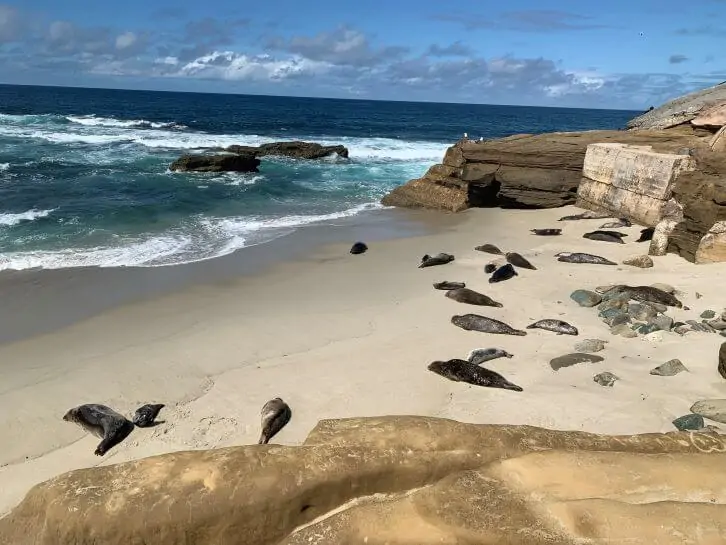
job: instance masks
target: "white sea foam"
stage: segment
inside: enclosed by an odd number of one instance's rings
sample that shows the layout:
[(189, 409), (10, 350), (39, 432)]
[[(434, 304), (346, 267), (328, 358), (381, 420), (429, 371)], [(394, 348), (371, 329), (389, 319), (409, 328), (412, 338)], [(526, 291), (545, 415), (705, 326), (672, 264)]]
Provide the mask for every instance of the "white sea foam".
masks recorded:
[(114, 247), (70, 248), (54, 251), (7, 252), (0, 255), (0, 270), (22, 270), (32, 268), (55, 269), (90, 266), (101, 267), (114, 267), (133, 266), (150, 267), (175, 265), (222, 257), (246, 246), (267, 242), (290, 233), (302, 226), (350, 217), (365, 211), (383, 208), (377, 203), (366, 203), (342, 211), (318, 215), (298, 215), (272, 219), (235, 217), (227, 218), (201, 218), (183, 233), (173, 233), (144, 240), (120, 241), (119, 245)]
[(0, 226), (12, 226), (25, 221), (33, 221), (40, 218), (46, 217), (56, 209), (40, 210), (33, 209), (20, 213), (0, 213)]
[(5, 171), (9, 169), (10, 167), (10, 163), (6, 163), (0, 163), (0, 171)]
[(182, 130), (187, 128), (187, 126), (173, 122), (153, 122), (145, 120), (125, 120), (112, 118), (98, 117), (92, 114), (91, 115), (75, 116), (65, 116), (69, 122), (87, 126), (91, 126), (125, 128), (144, 128), (167, 129), (173, 129)]

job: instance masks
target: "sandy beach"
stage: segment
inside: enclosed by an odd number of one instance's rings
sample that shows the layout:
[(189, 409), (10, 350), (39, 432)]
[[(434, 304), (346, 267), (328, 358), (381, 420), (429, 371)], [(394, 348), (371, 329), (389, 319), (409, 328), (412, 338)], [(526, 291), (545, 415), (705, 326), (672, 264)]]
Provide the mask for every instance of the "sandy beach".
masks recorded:
[[(672, 419), (682, 415), (699, 399), (726, 397), (726, 383), (716, 371), (718, 347), (724, 339), (713, 333), (663, 334), (660, 341), (612, 336), (595, 309), (582, 308), (569, 298), (571, 291), (615, 283), (646, 285), (658, 282), (673, 285), (687, 309), (668, 310), (673, 319), (696, 319), (705, 309), (724, 310), (721, 282), (726, 264), (694, 265), (674, 255), (655, 257), (653, 269), (562, 263), (552, 256), (562, 250), (594, 253), (620, 263), (625, 257), (647, 253), (647, 243), (636, 243), (640, 226), (618, 229), (629, 234), (624, 245), (581, 238), (607, 220), (556, 222), (559, 217), (581, 211), (573, 207), (545, 210), (472, 209), (448, 219), (436, 234), (370, 242), (370, 250), (361, 256), (347, 253), (352, 241), (318, 246), (303, 256), (244, 275), (188, 284), (163, 294), (119, 306), (110, 305), (75, 323), (0, 345), (0, 424), (4, 447), (0, 456), (0, 514), (9, 511), (33, 485), (71, 469), (116, 463), (171, 451), (257, 443), (261, 406), (278, 395), (292, 406), (292, 421), (272, 441), (281, 444), (299, 444), (320, 419), (391, 414), (431, 415), (475, 423), (527, 424), (559, 429), (624, 434), (673, 430)], [(127, 415), (146, 402), (165, 403), (159, 427), (137, 430), (101, 459), (92, 453), (99, 439), (60, 419), (69, 408), (84, 403), (104, 403)], [(499, 347), (515, 355), (484, 364), (525, 389), (515, 392), (451, 382), (425, 369), (431, 361), (465, 357), (471, 349)], [(577, 337), (530, 329), (525, 337), (468, 332), (450, 324), (452, 315), (474, 313), (502, 320), (520, 330), (540, 318), (562, 318), (580, 329)], [(496, 257), (473, 249), (486, 242), (526, 256), (539, 270), (518, 269), (519, 277), (491, 285), (482, 267)], [(549, 360), (574, 351), (574, 344), (587, 338), (608, 340), (603, 362), (552, 370)], [(469, 306), (447, 298), (431, 284), (443, 280), (460, 281), (504, 304), (502, 308)], [(672, 377), (650, 376), (649, 370), (673, 358), (680, 358), (690, 371)], [(447, 265), (418, 269), (422, 254), (453, 253), (457, 259)], [(598, 385), (591, 377), (606, 370), (621, 378), (611, 389)], [(529, 233), (532, 228), (563, 227), (562, 237), (538, 237)], [(6, 306), (4, 320), (11, 322), (13, 309)], [(41, 296), (30, 299), (40, 306)]]

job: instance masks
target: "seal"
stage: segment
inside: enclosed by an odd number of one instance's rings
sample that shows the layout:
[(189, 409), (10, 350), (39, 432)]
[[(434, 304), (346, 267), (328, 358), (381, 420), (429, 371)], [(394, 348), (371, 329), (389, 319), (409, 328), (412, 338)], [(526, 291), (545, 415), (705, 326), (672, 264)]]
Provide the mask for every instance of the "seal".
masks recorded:
[(435, 256), (431, 256), (427, 254), (422, 257), (419, 267), (420, 268), (446, 264), (454, 260), (455, 259), (453, 255), (445, 253), (440, 253)]
[(529, 269), (534, 270), (538, 270), (530, 262), (518, 253), (514, 252), (509, 252), (505, 254), (507, 262), (517, 267)]
[(463, 303), (475, 305), (496, 307), (500, 308), (504, 305), (483, 294), (467, 288), (459, 288), (457, 289), (453, 289), (446, 292), (445, 296), (455, 301)]
[(614, 222), (609, 222), (602, 225), (599, 229), (606, 229), (626, 227), (632, 227), (632, 222), (626, 218), (620, 218)]
[(652, 303), (657, 303), (668, 306), (672, 306), (678, 308), (683, 308), (683, 303), (672, 294), (658, 288), (651, 286), (637, 286), (615, 285), (605, 293), (627, 293), (631, 298), (641, 302)]
[(98, 404), (84, 404), (68, 410), (63, 417), (64, 421), (75, 423), (86, 431), (102, 439), (93, 453), (98, 456), (102, 456), (109, 450), (123, 441), (134, 430), (134, 424), (116, 411), (104, 405)]
[(164, 404), (147, 404), (137, 409), (131, 421), (138, 427), (142, 427), (142, 428), (155, 426), (161, 422), (155, 422), (155, 420), (159, 413), (165, 406)]
[(438, 290), (450, 290), (462, 288), (465, 288), (466, 286), (464, 282), (459, 282), (441, 281), (443, 282), (433, 283), (433, 287)]
[(541, 329), (555, 332), (559, 335), (563, 334), (572, 335), (578, 335), (579, 333), (575, 327), (561, 320), (555, 319), (543, 319), (527, 326), (526, 329)]
[(586, 211), (580, 214), (561, 217), (558, 221), (568, 221), (590, 219), (605, 219), (613, 216), (610, 214), (598, 213), (590, 211)]
[(485, 273), (490, 274), (494, 272), (497, 268), (497, 265), (493, 263), (488, 263), (490, 264), (485, 265), (484, 270)]
[(518, 275), (513, 266), (509, 263), (502, 266), (495, 270), (491, 277), (489, 279), (489, 283), (494, 283), (503, 281), (514, 277)]
[(495, 348), (478, 348), (480, 349), (475, 349), (469, 352), (467, 359), (470, 363), (477, 365), (492, 360), (504, 357), (512, 359), (513, 355), (501, 349)]
[(267, 444), (271, 438), (277, 434), (291, 419), (292, 413), (290, 408), (281, 398), (277, 397), (265, 403), (261, 410), (261, 435), (257, 444)]
[(518, 336), (524, 336), (528, 334), (524, 331), (515, 329), (503, 322), (490, 318), (475, 314), (466, 314), (464, 315), (456, 315), (451, 318), (451, 323), (456, 326), (468, 331), (475, 331), (496, 334), (504, 334)]
[(534, 234), (540, 236), (554, 236), (561, 235), (563, 229), (555, 228), (543, 228), (541, 229), (531, 229), (530, 231)]
[(600, 256), (586, 253), (574, 252), (560, 252), (554, 255), (556, 256), (560, 262), (596, 264), (605, 265), (616, 265), (618, 264)]
[(447, 361), (435, 361), (428, 365), (428, 370), (448, 379), (455, 382), (464, 382), (470, 384), (484, 387), (497, 388), (521, 392), (523, 388), (510, 382), (498, 373), (471, 363), (467, 361), (459, 359), (452, 359)]
[(476, 245), (475, 250), (487, 253), (499, 255), (502, 255), (503, 253), (497, 246), (490, 244), (485, 244), (483, 245), (477, 246)]
[(350, 253), (355, 255), (364, 253), (368, 250), (368, 246), (364, 243), (359, 241), (353, 244), (350, 250)]
[(652, 240), (654, 234), (655, 228), (653, 227), (647, 227), (649, 228), (642, 229), (641, 232), (640, 237), (635, 241), (638, 242), (643, 242)]
[(583, 237), (591, 240), (617, 243), (624, 244), (622, 237), (626, 235), (612, 231), (594, 231), (583, 234)]

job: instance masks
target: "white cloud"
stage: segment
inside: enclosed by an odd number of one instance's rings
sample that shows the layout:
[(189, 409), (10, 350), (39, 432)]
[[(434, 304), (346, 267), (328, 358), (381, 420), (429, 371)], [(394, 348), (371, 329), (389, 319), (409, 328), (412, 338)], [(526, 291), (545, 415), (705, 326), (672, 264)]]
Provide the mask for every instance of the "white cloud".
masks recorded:
[(287, 59), (276, 59), (269, 55), (250, 55), (242, 54), (231, 51), (215, 52), (197, 58), (180, 67), (178, 71), (171, 75), (194, 77), (214, 78), (228, 80), (272, 81), (288, 79), (293, 77), (319, 75), (327, 72), (330, 68), (330, 64), (311, 60), (298, 56), (294, 56)]
[(116, 49), (121, 50), (126, 49), (133, 46), (137, 42), (138, 38), (136, 34), (129, 31), (117, 36), (115, 43)]

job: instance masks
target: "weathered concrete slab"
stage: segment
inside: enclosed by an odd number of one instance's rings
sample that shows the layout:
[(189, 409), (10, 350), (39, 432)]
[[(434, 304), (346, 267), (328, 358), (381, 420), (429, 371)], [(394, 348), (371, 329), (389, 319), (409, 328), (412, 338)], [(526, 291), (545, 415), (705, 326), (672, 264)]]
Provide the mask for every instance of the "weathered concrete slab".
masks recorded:
[(726, 221), (720, 221), (715, 224), (701, 240), (696, 252), (695, 259), (695, 263), (710, 263), (726, 261)]

